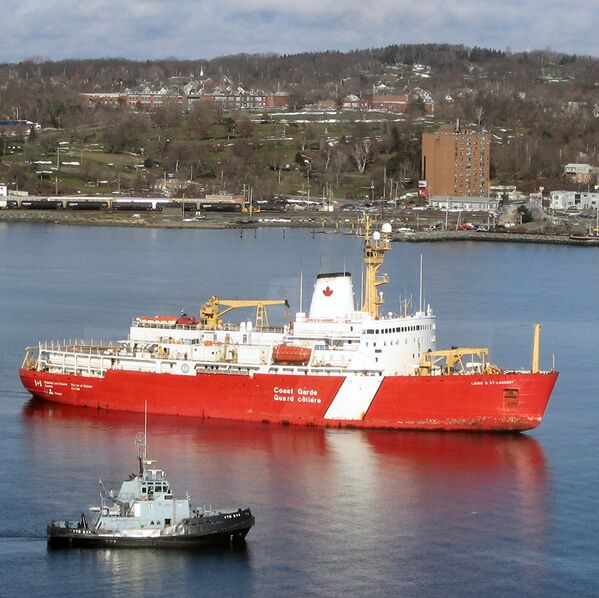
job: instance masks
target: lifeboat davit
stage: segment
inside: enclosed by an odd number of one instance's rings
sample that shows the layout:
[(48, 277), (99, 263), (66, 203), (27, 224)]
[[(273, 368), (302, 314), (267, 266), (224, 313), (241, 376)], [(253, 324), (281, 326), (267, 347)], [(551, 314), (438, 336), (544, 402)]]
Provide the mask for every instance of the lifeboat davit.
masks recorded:
[(306, 365), (309, 362), (311, 354), (311, 349), (304, 347), (293, 345), (281, 344), (274, 347), (273, 352), (273, 359), (274, 363)]

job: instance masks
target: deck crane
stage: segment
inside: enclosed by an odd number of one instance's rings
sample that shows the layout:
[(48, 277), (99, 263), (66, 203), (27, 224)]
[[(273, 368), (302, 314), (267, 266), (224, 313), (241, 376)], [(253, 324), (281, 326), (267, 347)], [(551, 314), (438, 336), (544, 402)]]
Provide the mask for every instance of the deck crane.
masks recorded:
[[(221, 317), (225, 314), (234, 309), (252, 307), (256, 307), (256, 318), (255, 327), (259, 330), (269, 327), (266, 307), (272, 305), (284, 305), (289, 309), (289, 304), (286, 299), (280, 300), (236, 300), (222, 299), (216, 296), (212, 296), (208, 301), (201, 306), (199, 313), (201, 323), (205, 328), (212, 329), (220, 328), (222, 324)], [(220, 306), (227, 307), (220, 312)]]

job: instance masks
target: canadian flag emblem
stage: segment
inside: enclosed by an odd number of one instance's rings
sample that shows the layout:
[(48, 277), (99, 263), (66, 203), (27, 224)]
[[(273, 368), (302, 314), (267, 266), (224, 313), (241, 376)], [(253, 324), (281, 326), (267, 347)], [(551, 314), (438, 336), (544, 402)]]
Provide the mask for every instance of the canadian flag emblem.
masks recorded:
[(327, 297), (329, 297), (333, 294), (333, 290), (328, 286), (323, 290), (323, 294)]

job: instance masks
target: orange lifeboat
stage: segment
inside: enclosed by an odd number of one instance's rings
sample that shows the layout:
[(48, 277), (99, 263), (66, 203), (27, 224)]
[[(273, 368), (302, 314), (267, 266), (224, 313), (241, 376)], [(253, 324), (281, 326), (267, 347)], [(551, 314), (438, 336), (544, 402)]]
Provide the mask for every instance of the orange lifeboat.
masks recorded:
[(304, 347), (292, 345), (281, 344), (273, 348), (273, 361), (276, 363), (300, 365), (304, 365), (308, 363), (311, 355), (311, 349)]
[(169, 326), (174, 326), (177, 322), (177, 318), (170, 316), (155, 316), (151, 317), (147, 316), (141, 316), (137, 319), (143, 324), (157, 324)]
[(198, 320), (194, 317), (191, 317), (184, 316), (177, 318), (176, 322), (177, 324), (178, 325), (189, 325), (194, 326), (198, 324)]

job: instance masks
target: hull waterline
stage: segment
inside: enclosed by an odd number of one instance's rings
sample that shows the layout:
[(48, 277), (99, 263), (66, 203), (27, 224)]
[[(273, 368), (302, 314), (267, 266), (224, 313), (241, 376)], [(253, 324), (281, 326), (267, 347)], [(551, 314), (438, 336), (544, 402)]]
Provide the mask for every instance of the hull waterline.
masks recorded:
[(160, 533), (152, 535), (102, 533), (92, 530), (66, 528), (53, 522), (48, 525), (48, 545), (54, 548), (154, 548), (193, 548), (241, 546), (245, 544), (245, 539), (251, 528), (255, 523), (255, 518), (248, 509), (244, 509), (241, 520), (234, 525), (228, 525), (223, 521), (215, 521), (199, 524), (193, 520), (183, 525), (183, 529), (177, 533)]
[(190, 376), (111, 370), (102, 377), (88, 377), (21, 369), (20, 376), (25, 388), (36, 398), (64, 404), (119, 411), (143, 412), (146, 401), (149, 413), (313, 426), (437, 430), (523, 431), (537, 427), (543, 418), (548, 401), (558, 376), (557, 372), (537, 373), (506, 373), (491, 375), (444, 376), (386, 376), (373, 386), (356, 386), (351, 393), (347, 390), (354, 382), (343, 376), (256, 374), (252, 376), (217, 374), (201, 374)]

